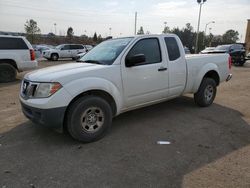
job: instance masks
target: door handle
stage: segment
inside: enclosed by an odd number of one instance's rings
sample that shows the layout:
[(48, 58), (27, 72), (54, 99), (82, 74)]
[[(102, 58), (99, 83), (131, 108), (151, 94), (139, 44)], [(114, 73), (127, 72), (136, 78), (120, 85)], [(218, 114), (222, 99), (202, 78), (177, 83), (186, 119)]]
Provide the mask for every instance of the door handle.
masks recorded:
[(159, 71), (167, 71), (167, 68), (166, 67), (162, 67), (157, 70)]

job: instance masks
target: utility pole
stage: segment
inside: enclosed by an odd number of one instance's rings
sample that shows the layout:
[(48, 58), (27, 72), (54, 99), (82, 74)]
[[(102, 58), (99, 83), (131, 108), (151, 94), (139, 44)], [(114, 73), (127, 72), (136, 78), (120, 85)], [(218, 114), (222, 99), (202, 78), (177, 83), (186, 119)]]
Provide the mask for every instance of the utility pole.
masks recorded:
[(197, 2), (200, 6), (199, 11), (198, 24), (197, 31), (196, 40), (195, 53), (198, 53), (198, 46), (199, 42), (198, 44), (199, 37), (199, 33), (200, 21), (201, 15), (202, 5), (207, 1), (205, 0), (197, 0)]
[(137, 31), (137, 12), (135, 12), (135, 29), (134, 27), (135, 31), (134, 29), (134, 35), (136, 35)]

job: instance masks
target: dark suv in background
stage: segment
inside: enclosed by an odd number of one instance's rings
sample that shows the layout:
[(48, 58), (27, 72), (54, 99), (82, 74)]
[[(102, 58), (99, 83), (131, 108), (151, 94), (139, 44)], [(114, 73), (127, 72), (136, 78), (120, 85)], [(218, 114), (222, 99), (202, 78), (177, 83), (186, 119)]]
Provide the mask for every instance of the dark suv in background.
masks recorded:
[(243, 66), (245, 62), (245, 54), (246, 52), (244, 46), (241, 44), (229, 44), (227, 45), (220, 45), (216, 47), (213, 51), (206, 53), (229, 53), (232, 58), (232, 63), (237, 66)]

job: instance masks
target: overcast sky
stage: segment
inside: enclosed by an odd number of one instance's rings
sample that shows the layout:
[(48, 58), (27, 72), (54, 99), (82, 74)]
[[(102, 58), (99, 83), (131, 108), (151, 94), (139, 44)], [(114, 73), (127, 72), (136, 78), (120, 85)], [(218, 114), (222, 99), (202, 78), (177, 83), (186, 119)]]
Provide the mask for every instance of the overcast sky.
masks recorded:
[[(138, 11), (138, 26), (143, 26), (145, 31), (150, 31), (150, 33), (162, 33), (165, 21), (170, 28), (177, 27), (183, 28), (187, 22), (191, 23), (195, 30), (197, 29), (197, 21), (199, 8), (196, 0), (129, 0), (125, 1), (119, 0), (0, 0), (0, 31), (13, 31), (24, 32), (24, 24), (27, 19), (33, 19), (37, 21), (38, 25), (43, 33), (55, 32), (54, 22), (56, 25), (57, 34), (65, 34), (69, 26), (72, 26), (76, 35), (86, 34), (91, 36), (95, 31), (103, 36), (109, 35), (109, 28), (112, 28), (111, 32), (114, 37), (132, 35), (134, 31), (134, 12)], [(245, 39), (247, 19), (250, 19), (250, 0), (207, 0), (202, 9), (201, 26), (200, 30), (205, 30), (205, 24), (211, 21), (215, 21), (215, 24), (210, 24), (206, 33), (208, 33), (210, 27), (213, 34), (222, 34), (229, 29), (236, 29), (240, 34), (239, 38)]]

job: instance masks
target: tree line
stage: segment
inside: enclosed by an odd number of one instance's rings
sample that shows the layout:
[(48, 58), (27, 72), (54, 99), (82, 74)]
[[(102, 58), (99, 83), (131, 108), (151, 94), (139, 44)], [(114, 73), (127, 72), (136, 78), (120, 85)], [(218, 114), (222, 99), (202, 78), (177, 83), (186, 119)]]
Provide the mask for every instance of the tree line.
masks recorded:
[[(205, 32), (199, 32), (198, 52), (202, 50), (206, 47), (215, 47), (219, 45), (236, 43), (239, 38), (239, 32), (231, 29), (226, 31), (223, 35), (214, 35), (211, 33), (208, 35), (205, 34)], [(186, 46), (192, 52), (190, 53), (194, 53), (196, 38), (197, 32), (195, 32), (193, 26), (192, 27), (190, 23), (188, 23), (182, 28), (176, 27), (171, 29), (167, 26), (165, 26), (162, 32), (163, 33), (172, 33), (177, 35), (181, 40), (184, 46)], [(144, 31), (143, 27), (141, 26), (137, 33), (138, 34), (145, 34)]]
[[(57, 36), (53, 33), (49, 33), (48, 35), (44, 36), (41, 35), (41, 31), (37, 24), (36, 20), (31, 19), (26, 22), (24, 26), (26, 34), (27, 39), (33, 44), (48, 44), (55, 45), (65, 43), (70, 43), (93, 44), (97, 44), (106, 39), (99, 35), (95, 32), (92, 38), (86, 35), (76, 36), (74, 34), (73, 27), (68, 27), (66, 36)], [(239, 38), (239, 32), (231, 29), (227, 31), (222, 35), (213, 35), (211, 32), (208, 36), (203, 32), (199, 32), (199, 36), (198, 51), (200, 51), (207, 47), (213, 46), (213, 47), (224, 44), (229, 44), (236, 43)], [(181, 40), (184, 46), (186, 46), (193, 54), (194, 52), (197, 32), (195, 32), (193, 27), (189, 22), (183, 28), (175, 27), (171, 29), (166, 25), (161, 33), (172, 33), (177, 35)], [(149, 30), (146, 33), (141, 25), (137, 33), (139, 35), (146, 34), (150, 34)]]
[(72, 27), (68, 27), (66, 36), (60, 36), (56, 35), (53, 33), (48, 33), (47, 35), (43, 35), (42, 36), (41, 31), (36, 21), (32, 19), (28, 20), (27, 20), (24, 26), (26, 37), (31, 43), (32, 44), (39, 44), (58, 45), (64, 43), (72, 43), (85, 44), (89, 44), (96, 45), (106, 39), (101, 36), (102, 35), (97, 35), (96, 31), (92, 37), (90, 37), (86, 35), (76, 36), (74, 35), (74, 31)]

